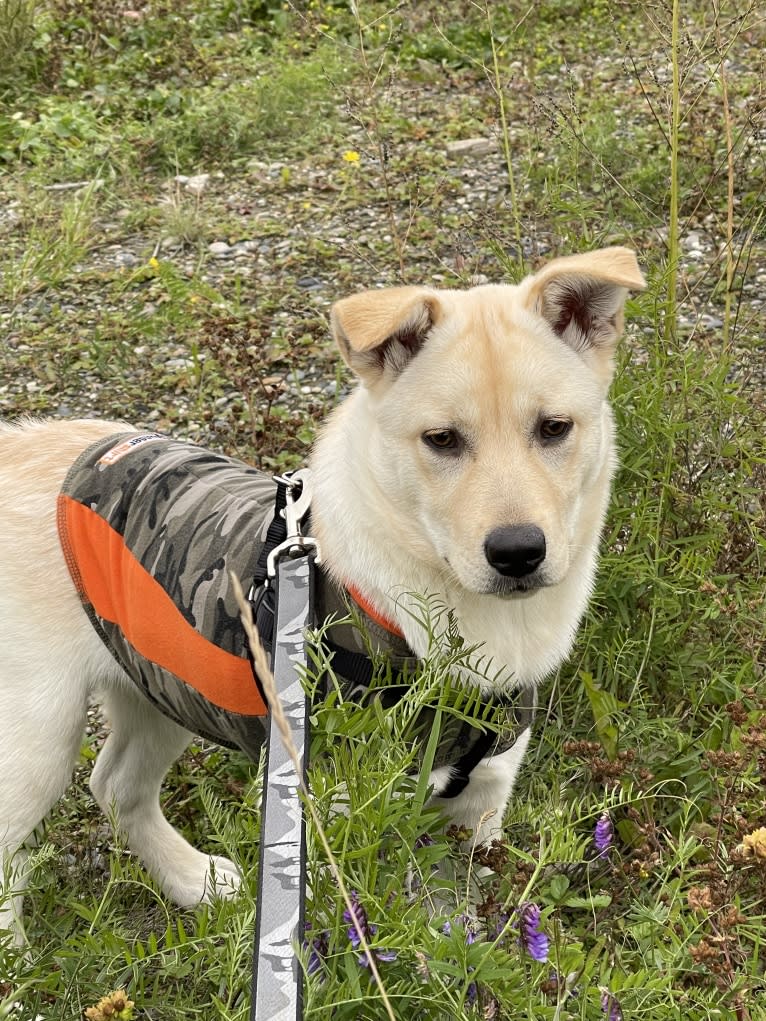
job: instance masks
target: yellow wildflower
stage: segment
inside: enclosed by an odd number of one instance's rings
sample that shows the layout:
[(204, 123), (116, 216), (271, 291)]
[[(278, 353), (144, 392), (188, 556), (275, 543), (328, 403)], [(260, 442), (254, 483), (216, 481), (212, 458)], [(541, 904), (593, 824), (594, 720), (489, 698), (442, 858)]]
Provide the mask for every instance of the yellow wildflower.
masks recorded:
[(148, 265), (154, 270), (158, 269), (160, 264), (158, 259), (154, 255), (148, 260)]
[(753, 856), (762, 860), (766, 860), (766, 827), (761, 827), (753, 832), (744, 836), (742, 844), (742, 853), (747, 857)]
[(343, 154), (343, 160), (349, 163), (358, 163), (361, 157), (358, 151), (352, 150), (346, 150)]

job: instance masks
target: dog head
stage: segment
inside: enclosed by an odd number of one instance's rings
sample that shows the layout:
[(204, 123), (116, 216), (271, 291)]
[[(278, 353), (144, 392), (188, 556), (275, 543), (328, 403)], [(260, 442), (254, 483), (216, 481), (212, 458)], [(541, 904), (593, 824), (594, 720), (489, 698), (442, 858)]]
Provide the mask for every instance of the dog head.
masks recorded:
[(344, 359), (362, 381), (369, 443), (369, 469), (392, 511), (412, 521), (411, 535), (401, 537), (411, 553), (470, 592), (504, 596), (517, 595), (560, 583), (585, 551), (592, 557), (605, 510), (615, 460), (612, 417), (606, 398), (628, 290), (646, 286), (633, 253), (621, 247), (557, 259), (516, 286), (488, 285), (460, 291), (405, 287), (359, 293), (338, 302), (332, 310), (333, 332)]

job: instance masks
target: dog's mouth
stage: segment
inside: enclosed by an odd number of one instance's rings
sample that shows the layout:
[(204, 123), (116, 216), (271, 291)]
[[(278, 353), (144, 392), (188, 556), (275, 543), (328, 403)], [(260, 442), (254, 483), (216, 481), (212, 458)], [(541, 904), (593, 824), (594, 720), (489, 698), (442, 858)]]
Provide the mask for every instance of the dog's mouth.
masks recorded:
[(542, 577), (517, 579), (498, 577), (491, 582), (489, 586), (485, 589), (485, 593), (496, 598), (507, 599), (528, 598), (547, 585)]
[(541, 589), (548, 587), (555, 583), (548, 580), (542, 570), (536, 571), (529, 575), (519, 578), (504, 576), (493, 571), (493, 576), (477, 586), (466, 586), (465, 580), (461, 579), (446, 556), (443, 561), (449, 570), (453, 583), (457, 582), (462, 588), (469, 587), (478, 594), (507, 600), (529, 598)]

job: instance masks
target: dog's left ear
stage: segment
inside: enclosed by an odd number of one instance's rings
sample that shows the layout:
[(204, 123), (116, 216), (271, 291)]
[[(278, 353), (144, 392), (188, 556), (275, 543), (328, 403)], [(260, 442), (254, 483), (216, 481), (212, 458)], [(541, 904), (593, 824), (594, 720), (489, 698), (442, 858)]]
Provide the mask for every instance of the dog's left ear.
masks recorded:
[(406, 286), (358, 293), (336, 302), (331, 311), (331, 324), (334, 337), (344, 359), (350, 367), (368, 386), (372, 386), (385, 377), (392, 378), (401, 372), (421, 348), (429, 332), (441, 315), (437, 294), (427, 288)]
[(528, 280), (527, 308), (541, 315), (548, 322), (554, 333), (583, 357), (605, 381), (612, 377), (612, 354), (623, 327), (625, 301), (629, 290), (643, 290), (646, 284), (633, 251), (622, 247), (611, 247), (590, 253), (555, 259)]

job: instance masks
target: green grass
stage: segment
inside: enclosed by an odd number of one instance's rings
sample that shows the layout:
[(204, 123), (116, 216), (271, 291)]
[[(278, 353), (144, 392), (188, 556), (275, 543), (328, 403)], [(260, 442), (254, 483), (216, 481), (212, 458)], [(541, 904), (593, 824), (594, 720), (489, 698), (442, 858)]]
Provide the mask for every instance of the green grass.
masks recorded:
[[(162, 0), (131, 20), (110, 2), (0, 2), (0, 159), (3, 165), (0, 267), (0, 414), (107, 414), (189, 435), (273, 469), (300, 462), (328, 405), (346, 384), (327, 342), (327, 302), (363, 285), (421, 281), (461, 287), (476, 273), (513, 280), (549, 255), (623, 242), (637, 248), (650, 288), (632, 301), (613, 394), (622, 452), (596, 592), (572, 658), (542, 689), (536, 735), (507, 817), (507, 842), (493, 851), (491, 876), (429, 809), (414, 813), (406, 714), (428, 697), (428, 677), (387, 720), (330, 699), (315, 712), (312, 789), (344, 877), (378, 928), (374, 944), (398, 955), (378, 966), (397, 1019), (599, 1019), (604, 988), (619, 999), (625, 1019), (766, 1019), (763, 937), (766, 864), (742, 852), (743, 837), (765, 825), (764, 562), (766, 555), (763, 256), (763, 25), (747, 2), (680, 3), (674, 108), (672, 4), (551, 3), (358, 5), (241, 3)], [(167, 905), (82, 792), (97, 740), (89, 737), (75, 786), (42, 833), (27, 901), (28, 953), (0, 948), (0, 1018), (74, 1019), (112, 989), (127, 987), (140, 1019), (247, 1018), (259, 815), (259, 769), (235, 754), (197, 746), (166, 783), (168, 815), (198, 844), (237, 859), (246, 877), (241, 897), (194, 913)], [(349, 944), (338, 892), (312, 833), (310, 920), (324, 960), (309, 986), (307, 1018), (386, 1018), (380, 994)], [(546, 965), (526, 955), (505, 918), (529, 900), (539, 905), (551, 948)], [(444, 140), (495, 133), (499, 147), (490, 160), (457, 164), (444, 154)], [(331, 388), (295, 409), (279, 400), (279, 383), (309, 369)], [(271, 247), (260, 261), (215, 262), (209, 243), (243, 238)], [(608, 861), (593, 865), (593, 827), (607, 809), (617, 832)], [(210, 172), (209, 190), (195, 197), (168, 178)], [(684, 245), (694, 230), (711, 249), (697, 260)], [(461, 202), (490, 179), (502, 183), (480, 203)], [(324, 282), (318, 294), (298, 285), (303, 276)], [(92, 182), (77, 191), (50, 189), (77, 180)], [(134, 254), (128, 265), (110, 259), (114, 249)]]

